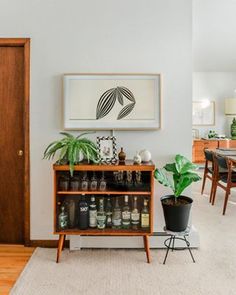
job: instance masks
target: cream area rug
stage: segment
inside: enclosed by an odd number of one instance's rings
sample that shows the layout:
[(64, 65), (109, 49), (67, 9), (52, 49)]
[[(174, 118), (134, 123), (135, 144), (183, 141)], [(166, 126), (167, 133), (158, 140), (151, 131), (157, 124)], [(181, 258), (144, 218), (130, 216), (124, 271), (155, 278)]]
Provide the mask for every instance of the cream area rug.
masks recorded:
[(193, 251), (196, 261), (195, 265), (192, 261), (188, 251), (180, 251), (170, 252), (166, 264), (162, 264), (166, 250), (151, 250), (152, 261), (150, 265), (146, 263), (145, 251), (139, 250), (84, 250), (72, 252), (64, 250), (59, 264), (55, 264), (56, 254), (56, 249), (47, 249), (37, 248), (11, 292), (11, 295), (101, 295), (153, 295), (236, 295), (236, 192), (234, 192), (228, 207), (226, 215), (222, 217), (223, 195), (219, 189), (215, 206), (211, 206), (208, 201), (209, 187), (206, 191), (206, 195), (202, 196), (198, 193), (200, 187), (195, 187), (193, 214), (194, 223), (200, 232), (201, 242), (201, 248)]

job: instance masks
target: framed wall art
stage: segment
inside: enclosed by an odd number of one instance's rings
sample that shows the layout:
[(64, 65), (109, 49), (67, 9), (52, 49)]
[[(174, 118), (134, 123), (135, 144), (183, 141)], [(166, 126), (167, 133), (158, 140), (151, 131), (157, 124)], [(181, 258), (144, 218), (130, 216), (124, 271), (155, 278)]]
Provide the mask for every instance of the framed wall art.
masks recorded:
[(97, 144), (101, 162), (109, 163), (110, 162), (116, 162), (117, 160), (117, 155), (116, 138), (113, 136), (108, 136), (106, 137), (97, 137)]
[(215, 125), (215, 102), (213, 101), (193, 101), (192, 104), (192, 125), (195, 126), (211, 126)]
[(101, 130), (126, 130), (159, 129), (161, 126), (161, 74), (64, 74), (64, 129), (69, 130), (80, 130), (84, 129)]

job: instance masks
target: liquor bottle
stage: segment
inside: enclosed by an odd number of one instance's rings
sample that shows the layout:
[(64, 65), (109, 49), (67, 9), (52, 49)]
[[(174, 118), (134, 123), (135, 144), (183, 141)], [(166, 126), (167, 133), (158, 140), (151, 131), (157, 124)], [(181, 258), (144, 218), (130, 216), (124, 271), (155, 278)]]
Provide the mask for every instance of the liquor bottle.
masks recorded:
[(97, 226), (97, 209), (95, 201), (95, 197), (93, 195), (91, 198), (91, 202), (89, 206), (89, 226), (92, 228), (96, 228)]
[(106, 225), (108, 228), (112, 227), (112, 206), (110, 197), (107, 198), (105, 213), (106, 211)]
[(65, 209), (65, 207), (63, 204), (60, 209), (61, 212), (60, 213), (58, 216), (58, 223), (59, 229), (63, 230), (67, 228), (68, 226), (68, 215)]
[(100, 229), (104, 229), (106, 225), (106, 214), (104, 208), (104, 199), (102, 198), (100, 199), (99, 200), (99, 208), (97, 214), (97, 228)]
[(82, 195), (81, 200), (79, 202), (79, 229), (81, 229), (83, 230), (88, 228), (89, 222), (89, 207), (87, 201), (85, 199), (85, 195)]
[(141, 227), (144, 228), (149, 228), (149, 211), (148, 207), (147, 203), (148, 205), (148, 200), (146, 199), (144, 199), (144, 203), (141, 213)]
[(131, 220), (132, 228), (134, 229), (138, 229), (140, 222), (140, 214), (138, 210), (137, 203), (137, 196), (134, 196), (133, 208), (131, 214)]
[(84, 170), (81, 182), (81, 190), (83, 191), (87, 191), (88, 189), (88, 183), (87, 172), (85, 171)]
[(124, 206), (122, 210), (122, 227), (124, 228), (128, 228), (130, 227), (131, 219), (131, 213), (128, 201), (129, 200), (128, 195), (125, 195), (124, 200)]
[(106, 185), (107, 185), (104, 174), (104, 171), (102, 171), (102, 176), (100, 180), (99, 186), (99, 190), (101, 191), (105, 191), (106, 189)]
[(95, 191), (96, 191), (98, 186), (98, 182), (94, 171), (93, 174), (93, 175), (90, 182), (90, 190)]
[(120, 228), (121, 228), (121, 223), (122, 221), (121, 216), (122, 218), (121, 209), (119, 205), (119, 202), (118, 197), (116, 197), (115, 204), (112, 215), (112, 227), (117, 229)]

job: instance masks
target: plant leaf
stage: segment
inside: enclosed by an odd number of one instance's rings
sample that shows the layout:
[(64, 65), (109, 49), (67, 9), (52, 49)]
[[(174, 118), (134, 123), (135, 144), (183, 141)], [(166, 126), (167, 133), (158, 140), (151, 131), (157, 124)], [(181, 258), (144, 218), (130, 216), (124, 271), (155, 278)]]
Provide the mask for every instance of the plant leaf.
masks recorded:
[(60, 132), (60, 134), (65, 136), (69, 138), (73, 138), (75, 137), (71, 134), (66, 132)]
[(135, 103), (131, 103), (131, 104), (126, 105), (120, 112), (118, 115), (117, 120), (119, 120), (125, 117), (129, 114), (130, 114), (133, 109), (135, 105)]
[(165, 165), (164, 168), (166, 171), (174, 173), (178, 173), (178, 172), (176, 168), (176, 164), (174, 163), (169, 163)]
[(174, 191), (174, 188), (173, 183), (167, 175), (163, 169), (156, 169), (154, 173), (155, 180), (156, 178), (158, 182), (163, 185), (170, 188)]
[(110, 112), (114, 105), (116, 101), (116, 88), (112, 88), (103, 93), (98, 102), (97, 106), (96, 115), (96, 119), (100, 119), (104, 117)]

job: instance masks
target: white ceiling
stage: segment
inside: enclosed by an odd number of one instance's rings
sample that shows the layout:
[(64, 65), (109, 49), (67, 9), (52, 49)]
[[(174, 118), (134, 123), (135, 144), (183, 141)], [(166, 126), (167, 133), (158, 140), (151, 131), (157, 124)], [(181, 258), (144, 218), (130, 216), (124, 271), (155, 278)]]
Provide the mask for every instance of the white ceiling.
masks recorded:
[(194, 71), (236, 71), (236, 0), (193, 0), (193, 41), (194, 63)]

